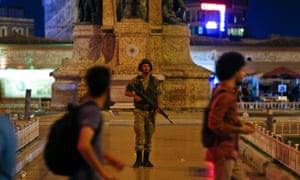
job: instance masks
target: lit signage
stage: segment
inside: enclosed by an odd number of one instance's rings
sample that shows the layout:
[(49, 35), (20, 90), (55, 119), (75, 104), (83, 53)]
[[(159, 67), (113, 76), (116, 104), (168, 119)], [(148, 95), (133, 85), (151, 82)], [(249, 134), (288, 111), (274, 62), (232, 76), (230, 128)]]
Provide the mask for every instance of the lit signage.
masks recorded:
[(226, 6), (223, 4), (206, 3), (201, 3), (201, 9), (204, 10), (213, 10), (224, 11), (226, 10)]
[(220, 31), (223, 32), (225, 31), (225, 17), (226, 9), (226, 5), (222, 4), (210, 3), (201, 3), (201, 8), (202, 10), (213, 11), (219, 11), (220, 13)]
[(0, 81), (3, 87), (2, 88), (4, 97), (9, 98), (24, 98), (25, 96), (26, 89), (31, 89), (31, 97), (34, 98), (51, 98), (51, 89), (52, 85), (54, 82), (54, 78), (49, 76), (49, 73), (54, 71), (54, 69), (38, 69), (32, 70), (26, 69), (22, 70), (16, 69), (6, 69), (0, 71)]
[(208, 21), (206, 24), (206, 28), (209, 29), (217, 29), (217, 23), (214, 21)]

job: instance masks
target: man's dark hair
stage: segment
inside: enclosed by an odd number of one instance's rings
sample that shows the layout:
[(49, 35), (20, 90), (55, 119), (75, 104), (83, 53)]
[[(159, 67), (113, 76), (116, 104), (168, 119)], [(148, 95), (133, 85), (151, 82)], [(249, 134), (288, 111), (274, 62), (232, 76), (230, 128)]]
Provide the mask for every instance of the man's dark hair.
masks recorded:
[(246, 65), (245, 59), (243, 55), (237, 52), (226, 52), (228, 53), (224, 53), (218, 60), (216, 66), (216, 74), (218, 78), (220, 81), (227, 80), (234, 76), (235, 73), (239, 71), (242, 67)]
[(87, 71), (86, 78), (86, 83), (88, 88), (88, 92), (90, 96), (95, 97), (101, 96), (104, 93), (108, 91), (110, 85), (111, 79), (111, 72), (109, 68), (101, 66), (96, 66), (91, 68)]

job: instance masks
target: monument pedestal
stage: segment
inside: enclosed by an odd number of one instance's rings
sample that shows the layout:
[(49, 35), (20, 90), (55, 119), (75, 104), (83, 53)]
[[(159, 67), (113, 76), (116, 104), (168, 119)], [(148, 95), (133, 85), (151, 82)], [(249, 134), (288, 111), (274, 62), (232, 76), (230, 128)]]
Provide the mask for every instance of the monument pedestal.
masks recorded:
[(168, 108), (202, 108), (207, 106), (208, 101), (209, 97), (210, 87), (208, 81), (208, 77), (210, 76), (210, 72), (194, 64), (190, 56), (190, 34), (189, 30), (187, 26), (175, 25), (162, 25), (162, 40), (161, 45), (162, 53), (162, 59), (158, 63), (165, 77), (165, 81), (162, 85), (164, 89), (162, 99), (163, 104)]
[(76, 25), (73, 32), (74, 41), (73, 54), (72, 59), (68, 61), (63, 63), (59, 69), (50, 74), (55, 78), (55, 82), (52, 87), (52, 91), (51, 108), (59, 110), (64, 110), (69, 103), (78, 103), (79, 99), (86, 93), (86, 89), (85, 84), (83, 77), (84, 77), (87, 69), (92, 66), (99, 64), (103, 64), (104, 60), (101, 55), (101, 32), (99, 26), (80, 25)]
[[(87, 91), (84, 80), (84, 76), (88, 68), (95, 65), (105, 65), (110, 67), (113, 72), (113, 79), (111, 89), (111, 99), (117, 104), (128, 104), (132, 103), (132, 98), (128, 98), (124, 94), (126, 86), (134, 76), (138, 75), (138, 65), (142, 59), (147, 58), (151, 60), (153, 67), (153, 74), (160, 80), (163, 91), (162, 98), (162, 106), (168, 108), (173, 109), (184, 108), (202, 108), (208, 105), (210, 87), (207, 79), (210, 75), (210, 72), (194, 64), (191, 59), (189, 42), (190, 34), (188, 26), (179, 25), (161, 25), (157, 14), (152, 14), (151, 19), (154, 21), (146, 22), (140, 19), (125, 19), (115, 23), (112, 30), (102, 29), (98, 26), (82, 25), (76, 25), (73, 32), (74, 42), (73, 58), (69, 61), (63, 64), (59, 69), (52, 73), (56, 80), (53, 86), (52, 107), (58, 109), (65, 108), (68, 103), (77, 103), (79, 100)], [(159, 6), (156, 0), (151, 6), (153, 12), (153, 7)]]

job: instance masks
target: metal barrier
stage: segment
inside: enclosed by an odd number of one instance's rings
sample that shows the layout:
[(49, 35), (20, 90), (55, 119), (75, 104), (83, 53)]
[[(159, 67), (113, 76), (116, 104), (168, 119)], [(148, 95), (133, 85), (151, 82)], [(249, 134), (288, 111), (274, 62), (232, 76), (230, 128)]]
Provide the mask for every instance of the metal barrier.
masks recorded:
[(293, 136), (300, 136), (300, 120), (298, 119), (294, 119), (296, 120), (276, 120), (276, 123), (273, 123), (273, 131), (278, 135), (283, 135), (288, 136), (286, 135)]
[(267, 154), (271, 156), (272, 158), (277, 160), (293, 171), (299, 175), (300, 175), (300, 151), (298, 150), (299, 144), (295, 144), (293, 148), (292, 143), (290, 140), (287, 145), (282, 141), (282, 136), (278, 135), (275, 135), (275, 133), (271, 133), (260, 126), (256, 126), (256, 131), (253, 133), (249, 135), (242, 135), (242, 137), (253, 144), (258, 148), (263, 151)]
[(14, 121), (15, 131), (18, 143), (17, 150), (19, 150), (31, 142), (39, 136), (39, 120), (37, 119), (33, 119), (35, 120), (16, 120)]
[(300, 102), (238, 102), (238, 108), (241, 109), (265, 109), (269, 108), (274, 109), (300, 109)]

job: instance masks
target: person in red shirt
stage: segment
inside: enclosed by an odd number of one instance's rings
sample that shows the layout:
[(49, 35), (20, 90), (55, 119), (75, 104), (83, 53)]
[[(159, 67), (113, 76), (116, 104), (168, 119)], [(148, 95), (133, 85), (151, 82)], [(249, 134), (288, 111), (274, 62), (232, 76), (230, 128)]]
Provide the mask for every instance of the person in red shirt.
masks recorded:
[(254, 126), (250, 124), (243, 122), (238, 118), (237, 109), (237, 99), (236, 94), (237, 86), (241, 85), (243, 78), (247, 73), (247, 68), (244, 56), (236, 52), (229, 52), (222, 55), (218, 60), (216, 64), (216, 74), (220, 82), (220, 83), (215, 89), (213, 93), (214, 100), (213, 100), (209, 114), (208, 127), (215, 133), (214, 145), (206, 150), (206, 161), (211, 161), (214, 165), (214, 180), (228, 180), (235, 179), (242, 180), (247, 179), (244, 171), (242, 168), (239, 156), (238, 146), (239, 134), (249, 134), (254, 132)]

